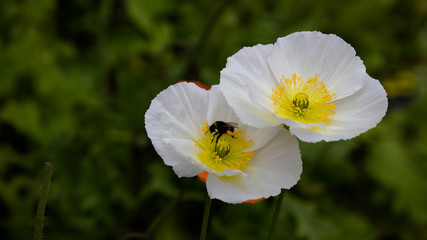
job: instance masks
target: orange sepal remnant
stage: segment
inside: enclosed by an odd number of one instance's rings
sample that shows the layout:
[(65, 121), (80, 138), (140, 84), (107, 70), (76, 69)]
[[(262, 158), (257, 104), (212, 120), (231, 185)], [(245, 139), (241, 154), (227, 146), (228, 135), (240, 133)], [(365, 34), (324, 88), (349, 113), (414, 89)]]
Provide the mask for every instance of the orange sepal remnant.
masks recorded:
[(211, 88), (198, 81), (190, 81), (186, 80), (182, 80), (178, 82), (184, 82), (193, 83), (200, 87), (201, 88), (208, 90)]
[(258, 199), (252, 199), (242, 202), (244, 203), (248, 203), (253, 204), (261, 201), (265, 199), (266, 198), (260, 198)]
[(206, 171), (203, 172), (198, 175), (198, 177), (200, 180), (201, 181), (204, 183), (206, 183), (207, 178), (209, 173)]

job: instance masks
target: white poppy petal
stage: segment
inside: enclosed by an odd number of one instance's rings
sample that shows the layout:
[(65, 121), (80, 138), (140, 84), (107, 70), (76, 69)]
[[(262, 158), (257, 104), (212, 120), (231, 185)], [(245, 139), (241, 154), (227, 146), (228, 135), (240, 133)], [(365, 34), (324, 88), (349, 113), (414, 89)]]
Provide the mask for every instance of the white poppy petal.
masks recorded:
[(335, 93), (337, 99), (348, 96), (359, 90), (363, 85), (363, 79), (366, 70), (362, 62), (351, 45), (347, 43), (339, 37), (333, 34), (328, 35), (318, 32), (297, 32), (278, 39), (268, 60), (269, 65), (277, 80), (283, 76), (288, 77), (295, 73), (303, 79), (311, 78), (318, 74), (320, 80), (325, 84), (327, 89)]
[(270, 142), (256, 152), (250, 165), (245, 172), (253, 182), (259, 185), (259, 189), (264, 189), (266, 185), (289, 189), (291, 187), (296, 184), (299, 179), (302, 172), (302, 165), (301, 156), (297, 139), (293, 136), (285, 129), (281, 129), (280, 133)]
[(224, 169), (223, 171), (219, 172), (216, 171), (212, 169), (206, 169), (205, 171), (209, 172), (207, 173), (212, 173), (212, 175), (214, 175), (218, 177), (223, 177), (221, 176), (229, 177), (239, 175), (244, 176), (248, 175), (239, 170), (235, 169)]
[(199, 164), (195, 164), (191, 159), (187, 157), (187, 154), (183, 155), (182, 152), (177, 151), (179, 145), (176, 147), (176, 142), (182, 142), (182, 139), (175, 139), (175, 145), (169, 138), (169, 141), (159, 138), (150, 138), (156, 151), (162, 158), (165, 164), (169, 166), (172, 166), (174, 171), (178, 177), (191, 177), (195, 176), (199, 174), (203, 171)]
[(302, 141), (307, 142), (318, 142), (323, 140), (328, 141), (325, 136), (325, 133), (324, 129), (310, 130), (305, 129), (298, 127), (290, 127), (289, 131)]
[(317, 123), (303, 123), (287, 118), (283, 118), (279, 116), (275, 115), (275, 118), (282, 122), (286, 125), (290, 127), (290, 128), (297, 127), (306, 129), (315, 127), (316, 126), (323, 128), (324, 128), (324, 123), (321, 122)]
[(239, 120), (234, 112), (231, 107), (228, 107), (228, 103), (227, 103), (225, 98), (218, 85), (214, 85), (209, 91), (209, 97), (208, 106), (207, 119), (209, 124), (210, 124), (216, 121), (233, 122), (239, 122)]
[(326, 126), (324, 130), (313, 131), (297, 128), (291, 129), (291, 132), (303, 141), (314, 142), (321, 140), (330, 141), (334, 141), (344, 139), (349, 139), (355, 137), (368, 130), (375, 127), (381, 120), (384, 116), (386, 112), (388, 104), (386, 93), (380, 82), (366, 75), (364, 87), (354, 94), (342, 99), (334, 101), (336, 114), (330, 124)]
[[(227, 66), (221, 71), (220, 86), (228, 102), (233, 108), (239, 118), (243, 120), (250, 125), (261, 128), (275, 126), (281, 124), (270, 114), (266, 113), (261, 104), (269, 101), (267, 94), (277, 84), (267, 64), (266, 60), (270, 53), (273, 45), (258, 45), (251, 47), (246, 47), (227, 59)], [(259, 91), (261, 96), (256, 96), (263, 98), (262, 102), (251, 102), (249, 88), (254, 87)]]
[(263, 196), (258, 192), (251, 186), (251, 182), (246, 180), (247, 177), (241, 175), (237, 175), (230, 177), (220, 177), (213, 174), (209, 174), (206, 183), (208, 193), (211, 199), (219, 199), (225, 202), (230, 203), (241, 203), (247, 200), (254, 199), (258, 199)]
[(152, 101), (150, 106), (145, 115), (145, 122), (148, 135), (155, 137), (168, 137), (172, 136), (178, 138), (188, 138), (194, 136), (194, 129), (200, 128), (200, 122), (206, 121), (207, 105), (208, 98), (206, 90), (200, 88), (192, 83), (187, 83), (183, 82), (171, 86), (159, 93)]
[(207, 91), (198, 87), (194, 84), (186, 83), (179, 83), (169, 87), (158, 94), (151, 104), (145, 115), (145, 125), (148, 136), (151, 140), (155, 149), (162, 158), (165, 164), (172, 166), (175, 172), (178, 176), (194, 176), (201, 172), (200, 168), (191, 164), (191, 159), (177, 151), (177, 149), (182, 149), (181, 146), (175, 146), (181, 142), (185, 143), (189, 139), (193, 139), (198, 132), (197, 130), (200, 126), (200, 121), (206, 121)]
[(362, 128), (369, 129), (375, 127), (381, 120), (384, 117), (388, 107), (387, 94), (379, 81), (366, 75), (365, 84), (362, 89), (349, 97), (334, 101), (336, 114), (334, 117), (334, 125), (346, 127), (356, 126), (358, 128)]
[(259, 128), (249, 127), (243, 128), (246, 133), (246, 137), (249, 139), (256, 139), (252, 146), (247, 149), (247, 151), (254, 151), (259, 149), (259, 148), (263, 147), (268, 143), (283, 129), (283, 125), (279, 125), (279, 126), (268, 128)]

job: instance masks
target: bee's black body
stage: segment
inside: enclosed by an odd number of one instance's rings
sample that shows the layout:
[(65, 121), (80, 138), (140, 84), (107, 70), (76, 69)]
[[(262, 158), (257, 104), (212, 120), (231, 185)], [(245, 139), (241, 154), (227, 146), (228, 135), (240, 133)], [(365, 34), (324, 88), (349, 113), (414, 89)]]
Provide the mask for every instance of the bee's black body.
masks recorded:
[[(227, 134), (228, 130), (229, 131), (233, 133), (235, 128), (237, 128), (238, 124), (236, 123), (230, 122), (216, 121), (209, 127), (209, 131), (212, 133), (213, 137), (212, 142), (216, 137), (216, 143), (217, 144), (219, 139), (223, 134)], [(216, 147), (216, 145), (215, 144), (215, 149)]]

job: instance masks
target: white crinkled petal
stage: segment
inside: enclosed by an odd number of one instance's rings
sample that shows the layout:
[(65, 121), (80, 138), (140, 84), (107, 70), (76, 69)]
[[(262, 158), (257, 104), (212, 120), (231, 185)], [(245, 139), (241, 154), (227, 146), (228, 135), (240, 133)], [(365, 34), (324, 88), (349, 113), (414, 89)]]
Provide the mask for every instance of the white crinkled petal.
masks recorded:
[[(171, 166), (178, 177), (191, 177), (195, 176), (199, 174), (203, 171), (199, 164), (192, 159), (188, 158), (188, 154), (182, 154), (182, 151), (176, 151), (179, 149), (179, 145), (184, 144), (188, 144), (189, 140), (183, 139), (168, 139), (158, 138), (152, 137), (151, 140), (154, 147), (163, 160), (165, 164)], [(176, 144), (178, 142), (181, 144)], [(194, 145), (194, 141), (192, 144)]]
[(224, 169), (223, 171), (219, 172), (216, 171), (206, 166), (203, 166), (204, 171), (207, 171), (210, 175), (214, 175), (218, 177), (222, 177), (222, 176), (226, 177), (237, 176), (235, 175), (247, 176), (247, 174), (246, 174), (240, 170), (236, 169)]
[(209, 195), (212, 198), (216, 198), (229, 203), (240, 203), (248, 200), (268, 197), (278, 195), (282, 189), (288, 189), (295, 185), (299, 179), (302, 171), (302, 164), (300, 152), (297, 139), (289, 134), (288, 130), (281, 129), (277, 135), (268, 143), (263, 147), (255, 152), (253, 157), (250, 161), (249, 165), (244, 171), (248, 176), (237, 175), (230, 177), (218, 177), (213, 174), (209, 174), (206, 182)]
[(213, 174), (209, 174), (206, 183), (207, 190), (210, 198), (214, 199), (218, 199), (225, 202), (230, 203), (241, 203), (247, 200), (256, 199), (262, 198), (262, 194), (256, 191), (256, 189), (251, 186), (251, 182), (247, 180), (247, 177), (241, 175), (237, 175), (230, 177), (220, 177)]
[(231, 122), (237, 123), (239, 120), (236, 115), (226, 101), (226, 100), (218, 85), (213, 85), (209, 91), (208, 109), (207, 114), (207, 118), (208, 124), (211, 124), (216, 121)]
[(194, 166), (193, 160), (188, 158), (189, 154), (183, 155), (181, 151), (176, 150), (182, 148), (181, 144), (191, 145), (186, 141), (196, 138), (200, 127), (200, 122), (206, 122), (208, 95), (206, 91), (191, 83), (179, 83), (169, 87), (157, 95), (152, 101), (150, 106), (145, 115), (145, 125), (148, 137), (150, 138), (156, 151), (162, 158), (166, 165), (172, 166), (176, 174), (181, 177), (190, 177), (196, 175), (201, 172), (198, 166)]
[(253, 141), (253, 145), (247, 149), (245, 150), (248, 151), (253, 151), (263, 147), (269, 142), (283, 129), (283, 125), (279, 125), (279, 126), (267, 128), (244, 127), (243, 130), (247, 132), (245, 138), (249, 140), (250, 139), (255, 140), (257, 141)]
[[(281, 124), (270, 113), (264, 110), (271, 104), (270, 94), (273, 88), (278, 84), (271, 72), (267, 64), (267, 59), (271, 52), (273, 45), (258, 45), (251, 47), (246, 47), (227, 59), (227, 65), (221, 72), (220, 83), (220, 87), (228, 103), (234, 110), (241, 121), (249, 125), (261, 128), (275, 126)], [(254, 94), (253, 90), (249, 89), (256, 89), (257, 96), (252, 97), (261, 100), (256, 102), (251, 101), (250, 94)]]
[(301, 122), (295, 121), (291, 119), (287, 118), (283, 118), (279, 116), (275, 115), (274, 115), (276, 119), (277, 119), (287, 126), (291, 127), (289, 128), (296, 127), (304, 128), (306, 129), (311, 128), (317, 126), (323, 128), (324, 128), (324, 124), (323, 122), (315, 123), (308, 123), (306, 124)]
[(151, 131), (157, 137), (168, 137), (172, 136), (178, 138), (192, 138), (195, 133), (194, 129), (200, 129), (200, 122), (206, 121), (208, 96), (207, 91), (192, 83), (187, 83), (183, 82), (171, 86), (159, 93), (152, 101), (150, 106), (145, 115), (146, 125), (147, 131)]
[(276, 79), (280, 79), (284, 76), (289, 79), (294, 72), (298, 76), (300, 76), (303, 80), (314, 77), (317, 73), (319, 76), (319, 81), (323, 82), (328, 90), (336, 94), (336, 99), (338, 99), (351, 95), (360, 89), (363, 85), (363, 78), (366, 73), (366, 69), (361, 59), (356, 54), (354, 48), (339, 37), (333, 34), (325, 34), (318, 32), (297, 32), (277, 40), (268, 61), (270, 67)]
[(290, 131), (303, 141), (312, 142), (316, 142), (321, 140), (330, 141), (335, 141), (343, 139), (349, 139), (355, 137), (368, 130), (375, 127), (379, 123), (386, 113), (388, 104), (386, 93), (379, 81), (366, 75), (363, 88), (352, 95), (342, 99), (334, 101), (336, 114), (333, 115), (334, 119), (326, 126), (324, 130), (313, 131), (300, 128), (290, 128)]
[(255, 182), (257, 187), (261, 189), (267, 188), (267, 185), (277, 187), (288, 189), (295, 185), (299, 179), (302, 172), (302, 163), (298, 140), (283, 128), (276, 137), (263, 148), (255, 152), (253, 159), (250, 163), (249, 167), (244, 172)]

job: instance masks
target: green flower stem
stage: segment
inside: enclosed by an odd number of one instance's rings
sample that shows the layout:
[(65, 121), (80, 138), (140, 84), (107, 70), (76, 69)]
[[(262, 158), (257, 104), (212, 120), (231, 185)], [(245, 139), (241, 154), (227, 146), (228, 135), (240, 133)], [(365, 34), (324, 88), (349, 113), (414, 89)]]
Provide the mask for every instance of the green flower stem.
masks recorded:
[(211, 206), (211, 202), (212, 202), (211, 198), (207, 195), (206, 197), (205, 204), (204, 214), (203, 218), (202, 227), (201, 231), (200, 240), (205, 240), (206, 238), (208, 225), (210, 210)]
[(268, 237), (268, 240), (273, 240), (274, 238), (275, 232), (279, 217), (282, 203), (284, 198), (284, 191), (283, 189), (277, 199), (275, 208), (273, 218), (272, 224), (270, 230)]
[(147, 229), (146, 232), (147, 235), (151, 236), (151, 235), (160, 222), (164, 219), (175, 206), (180, 202), (184, 195), (188, 190), (195, 182), (197, 179), (197, 177), (193, 178), (192, 178), (190, 182), (188, 182), (186, 186), (182, 189), (181, 190), (177, 197), (169, 203), (157, 217), (150, 225)]
[(35, 223), (34, 240), (41, 240), (44, 226), (44, 218), (45, 210), (47, 202), (49, 191), (51, 180), (53, 166), (53, 162), (46, 162), (45, 171), (40, 194), (40, 199), (38, 204), (37, 211), (35, 219)]

